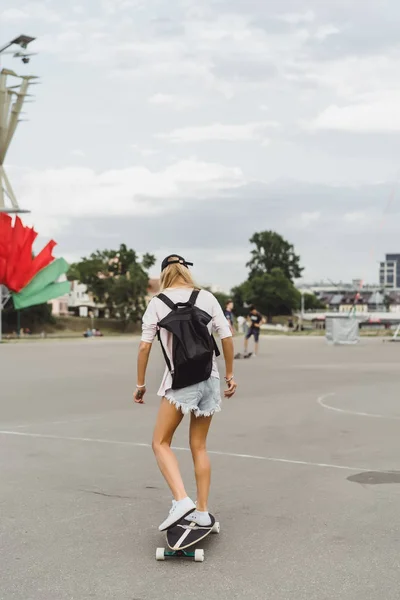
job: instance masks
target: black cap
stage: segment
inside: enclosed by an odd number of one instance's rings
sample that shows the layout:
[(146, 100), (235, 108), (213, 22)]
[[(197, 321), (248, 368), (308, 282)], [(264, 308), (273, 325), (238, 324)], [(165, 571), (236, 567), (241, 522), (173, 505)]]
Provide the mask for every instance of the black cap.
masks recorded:
[[(188, 262), (182, 257), (176, 254), (172, 254), (168, 256), (162, 261), (161, 270), (162, 271), (168, 266), (171, 264), (179, 264), (177, 263), (184, 265), (185, 267), (192, 266), (193, 266), (193, 263), (189, 262)], [(170, 259), (175, 259), (173, 260)]]

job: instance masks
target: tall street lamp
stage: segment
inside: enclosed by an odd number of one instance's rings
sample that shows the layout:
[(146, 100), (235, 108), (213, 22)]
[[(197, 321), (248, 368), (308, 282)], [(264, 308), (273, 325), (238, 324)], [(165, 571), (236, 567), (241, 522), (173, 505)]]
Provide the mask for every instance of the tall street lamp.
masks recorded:
[(26, 35), (21, 35), (9, 42), (4, 46), (0, 48), (0, 54), (2, 53), (14, 45), (18, 45), (24, 50), (28, 49), (27, 48), (28, 44), (37, 39)]

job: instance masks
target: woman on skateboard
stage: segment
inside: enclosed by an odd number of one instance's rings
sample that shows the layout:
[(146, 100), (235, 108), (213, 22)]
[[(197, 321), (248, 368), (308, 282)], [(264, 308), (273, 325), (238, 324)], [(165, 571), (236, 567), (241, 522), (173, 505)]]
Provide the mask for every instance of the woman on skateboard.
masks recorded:
[[(189, 263), (179, 256), (172, 255), (163, 260), (161, 271), (160, 287), (164, 300), (156, 296), (151, 300), (143, 317), (142, 334), (137, 363), (137, 387), (133, 397), (136, 403), (143, 404), (146, 391), (145, 379), (149, 356), (154, 339), (157, 334), (165, 351), (165, 358), (171, 368), (167, 366), (158, 393), (161, 398), (161, 402), (154, 431), (152, 446), (160, 470), (171, 490), (173, 497), (172, 507), (168, 516), (159, 527), (160, 531), (168, 529), (185, 517), (203, 526), (209, 525), (211, 521), (208, 511), (208, 501), (211, 471), (209, 458), (206, 449), (206, 440), (214, 413), (221, 410), (220, 380), (215, 355), (213, 354), (211, 376), (205, 380), (179, 389), (172, 389), (174, 369), (172, 361), (173, 334), (159, 326), (160, 322), (173, 312), (169, 305), (188, 302), (195, 295), (195, 306), (211, 317), (207, 326), (210, 334), (215, 331), (221, 339), (226, 368), (225, 377), (227, 388), (224, 393), (225, 398), (233, 397), (237, 387), (233, 374), (233, 364), (234, 350), (231, 329), (216, 298), (210, 292), (203, 290), (194, 294), (196, 287), (188, 267)], [(190, 413), (190, 447), (193, 459), (197, 489), (197, 505), (189, 498), (184, 486), (176, 456), (171, 449), (171, 444), (174, 434), (184, 415)]]

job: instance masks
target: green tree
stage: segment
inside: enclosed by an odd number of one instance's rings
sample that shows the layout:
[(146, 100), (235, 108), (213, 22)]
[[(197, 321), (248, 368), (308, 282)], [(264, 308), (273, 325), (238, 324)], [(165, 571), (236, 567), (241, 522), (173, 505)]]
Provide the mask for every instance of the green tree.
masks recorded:
[(304, 307), (306, 311), (309, 310), (314, 310), (325, 309), (326, 305), (322, 302), (312, 293), (305, 293), (304, 296)]
[(385, 307), (386, 311), (389, 311), (392, 303), (392, 299), (390, 295), (384, 292), (383, 293), (384, 298), (383, 303)]
[(8, 333), (16, 332), (17, 334), (19, 328), (25, 329), (27, 328), (34, 332), (42, 330), (44, 326), (54, 324), (55, 320), (51, 313), (52, 309), (51, 305), (47, 303), (27, 308), (17, 311), (14, 308), (12, 300), (10, 300), (5, 307), (3, 314), (3, 320), (4, 330)]
[(292, 245), (280, 235), (273, 231), (262, 231), (253, 235), (249, 242), (256, 246), (251, 252), (252, 256), (246, 266), (250, 268), (249, 279), (264, 274), (271, 274), (274, 269), (279, 268), (286, 277), (291, 281), (300, 277), (303, 269), (300, 265), (300, 257), (296, 254)]
[(248, 285), (247, 287), (248, 282), (247, 281), (242, 284), (233, 288), (231, 292), (231, 297), (233, 301), (235, 306), (234, 311), (236, 316), (247, 316), (248, 312), (248, 307), (249, 303), (247, 302), (248, 292)]
[(93, 295), (95, 301), (106, 306), (109, 310), (111, 315), (125, 321), (136, 321), (141, 318), (144, 311), (149, 279), (147, 270), (155, 264), (155, 256), (145, 253), (140, 262), (135, 251), (122, 244), (118, 250), (111, 250), (97, 251), (79, 262), (71, 265), (68, 274), (68, 279), (77, 280), (86, 285), (89, 293)]
[(274, 315), (290, 314), (300, 306), (301, 294), (287, 277), (281, 269), (275, 268), (269, 273), (263, 273), (255, 275), (241, 285), (232, 290), (234, 299), (244, 310), (248, 304), (254, 304), (261, 313), (267, 316), (269, 322)]
[[(226, 306), (228, 302), (231, 298), (232, 297), (222, 292), (215, 292), (214, 295), (218, 301), (222, 309), (225, 310)], [(235, 312), (236, 314), (236, 309)]]

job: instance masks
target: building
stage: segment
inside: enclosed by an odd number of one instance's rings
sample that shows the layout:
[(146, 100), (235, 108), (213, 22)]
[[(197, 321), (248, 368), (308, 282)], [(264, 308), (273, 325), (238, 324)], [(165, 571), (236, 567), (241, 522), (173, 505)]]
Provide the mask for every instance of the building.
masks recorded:
[[(63, 314), (70, 314), (81, 317), (86, 317), (91, 316), (109, 318), (109, 311), (104, 304), (96, 303), (92, 295), (87, 290), (86, 285), (81, 283), (78, 281), (73, 281), (71, 284), (71, 289), (67, 298), (68, 310), (65, 312), (65, 305), (63, 305), (61, 313), (57, 305), (55, 308), (55, 312), (53, 313), (58, 315)], [(160, 290), (160, 284), (159, 279), (149, 279), (148, 290), (147, 289), (146, 304), (152, 299), (152, 297), (158, 294)]]
[(380, 285), (386, 289), (396, 290), (400, 288), (400, 254), (386, 254), (385, 261), (380, 263), (379, 278)]
[(328, 283), (329, 284), (320, 283), (313, 285), (304, 285), (298, 289), (303, 294), (311, 293), (315, 295), (328, 311), (345, 313), (350, 312), (365, 313), (373, 311), (379, 311), (386, 310), (387, 305), (397, 305), (397, 297), (391, 293), (384, 294), (383, 286), (364, 284), (359, 278), (351, 283), (346, 283), (340, 282), (336, 284)]
[(70, 296), (67, 295), (54, 299), (53, 299), (48, 302), (51, 306), (51, 311), (52, 315), (57, 317), (64, 316), (68, 316), (69, 312), (68, 307), (69, 297)]
[(87, 290), (87, 286), (77, 281), (71, 281), (71, 289), (68, 298), (68, 305), (69, 313), (81, 317), (87, 317), (92, 315), (96, 317), (103, 316), (107, 316), (105, 306), (95, 302), (91, 294)]

